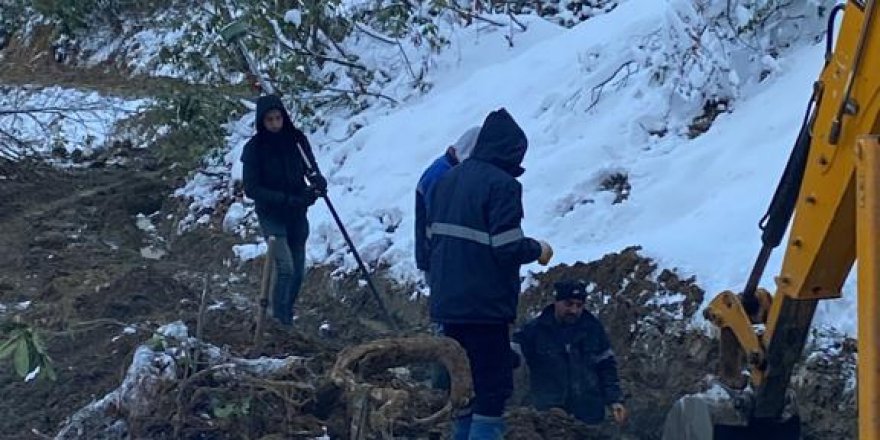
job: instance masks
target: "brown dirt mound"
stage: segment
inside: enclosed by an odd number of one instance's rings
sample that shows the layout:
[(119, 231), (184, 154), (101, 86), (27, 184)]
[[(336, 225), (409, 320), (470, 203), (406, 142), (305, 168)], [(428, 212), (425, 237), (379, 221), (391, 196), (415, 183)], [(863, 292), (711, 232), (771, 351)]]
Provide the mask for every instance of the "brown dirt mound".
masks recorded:
[(508, 432), (505, 438), (509, 440), (540, 440), (544, 439), (565, 440), (607, 440), (620, 438), (616, 429), (605, 426), (601, 427), (587, 426), (562, 411), (539, 412), (529, 408), (521, 407), (512, 409), (508, 414)]
[[(178, 388), (167, 389), (168, 413), (158, 420), (134, 420), (131, 428), (144, 438), (170, 438), (182, 428), (186, 438), (229, 438), (229, 431), (243, 438), (298, 438), (322, 435), (324, 425), (333, 438), (345, 437), (350, 422), (337, 392), (319, 379), (331, 368), (338, 352), (346, 346), (392, 334), (371, 297), (355, 276), (334, 277), (330, 268), (311, 268), (299, 303), (295, 330), (291, 331), (269, 324), (261, 349), (251, 347), (261, 259), (239, 264), (230, 260), (235, 238), (213, 227), (176, 235), (177, 206), (164, 200), (172, 184), (145, 172), (109, 168), (101, 170), (46, 171), (39, 179), (0, 182), (0, 196), (5, 212), (0, 218), (0, 262), (0, 304), (32, 300), (31, 308), (18, 312), (21, 318), (51, 332), (48, 344), (60, 378), (58, 382), (24, 383), (5, 368), (0, 373), (0, 393), (10, 397), (0, 402), (0, 438), (30, 438), (32, 429), (51, 434), (67, 415), (118, 386), (135, 346), (148, 340), (157, 324), (179, 319), (195, 330), (203, 288), (210, 307), (203, 317), (203, 338), (235, 355), (306, 356), (306, 368), (277, 380), (308, 383), (311, 389), (297, 407), (275, 391), (232, 384), (221, 385), (207, 378), (194, 384), (204, 392), (192, 399), (180, 429), (174, 421)], [(692, 279), (661, 269), (632, 247), (594, 262), (556, 267), (537, 277), (539, 284), (522, 295), (520, 322), (551, 302), (552, 283), (562, 278), (580, 278), (593, 285), (588, 306), (605, 324), (618, 357), (623, 386), (632, 415), (630, 425), (620, 430), (609, 424), (594, 430), (560, 414), (544, 414), (511, 405), (509, 438), (624, 438), (657, 439), (667, 409), (678, 396), (698, 390), (702, 376), (714, 371), (715, 342), (687, 325), (705, 295)], [(794, 379), (801, 396), (807, 438), (855, 438), (853, 376), (855, 356), (852, 342), (820, 350), (821, 356), (810, 356)], [(427, 323), (425, 300), (410, 301), (411, 288), (376, 276), (386, 302), (407, 335), (424, 332)], [(391, 372), (371, 378), (378, 384), (393, 383), (414, 393), (409, 411), (422, 415), (430, 413), (443, 398), (425, 387), (425, 366), (411, 365), (405, 378)], [(157, 227), (167, 241), (168, 255), (159, 261), (144, 259), (139, 253), (145, 235), (134, 226), (133, 214), (163, 207)], [(425, 428), (398, 427), (401, 438), (440, 438), (447, 428), (442, 425)], [(138, 325), (135, 333), (121, 331), (126, 324)]]
[[(689, 328), (690, 319), (703, 301), (704, 293), (696, 284), (694, 278), (682, 278), (673, 270), (659, 269), (653, 261), (639, 254), (639, 248), (634, 247), (608, 255), (597, 261), (557, 267), (538, 277), (539, 286), (526, 292), (521, 303), (521, 317), (531, 316), (552, 301), (552, 284), (559, 279), (581, 279), (593, 286), (587, 301), (589, 310), (598, 316), (605, 326), (617, 356), (622, 385), (631, 414), (630, 424), (613, 438), (659, 439), (666, 413), (674, 401), (683, 395), (701, 391), (706, 376), (715, 373), (717, 368), (717, 342), (698, 329)], [(814, 333), (816, 342), (807, 351), (804, 362), (796, 370), (792, 383), (798, 395), (805, 439), (856, 439), (854, 378), (855, 364), (855, 341), (826, 331)]]
[(666, 412), (677, 398), (686, 393), (697, 391), (700, 378), (712, 371), (715, 352), (714, 343), (706, 336), (688, 329), (688, 323), (703, 300), (704, 294), (692, 278), (683, 279), (672, 270), (660, 270), (653, 261), (639, 254), (639, 247), (632, 247), (590, 263), (577, 263), (571, 266), (560, 265), (537, 277), (539, 285), (525, 293), (520, 304), (520, 318), (533, 316), (552, 301), (552, 287), (555, 282), (564, 279), (580, 279), (588, 284), (587, 308), (599, 318), (606, 328), (617, 357), (623, 390), (631, 415), (630, 422), (621, 434), (646, 439), (659, 438), (658, 427), (662, 426)]
[(148, 267), (138, 267), (130, 270), (105, 287), (99, 285), (94, 293), (77, 297), (74, 302), (75, 313), (83, 319), (96, 319), (102, 317), (110, 317), (126, 322), (142, 322), (148, 320), (159, 322), (169, 321), (185, 314), (187, 310), (193, 312), (194, 306), (185, 307), (194, 294), (185, 285), (154, 268)]

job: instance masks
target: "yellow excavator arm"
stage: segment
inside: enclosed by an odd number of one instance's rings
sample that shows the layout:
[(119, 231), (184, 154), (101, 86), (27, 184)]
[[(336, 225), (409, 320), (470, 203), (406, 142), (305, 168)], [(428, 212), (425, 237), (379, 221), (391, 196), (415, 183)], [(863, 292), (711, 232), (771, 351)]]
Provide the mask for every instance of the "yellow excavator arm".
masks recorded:
[[(764, 244), (745, 290), (739, 294), (728, 291), (715, 297), (704, 312), (704, 316), (720, 329), (720, 358), (718, 379), (731, 394), (748, 395), (748, 404), (727, 405), (740, 413), (735, 417), (724, 416), (718, 401), (704, 396), (697, 412), (711, 415), (716, 439), (720, 437), (718, 426), (733, 420), (745, 420), (748, 425), (768, 429), (797, 411), (791, 411), (789, 383), (795, 366), (801, 359), (818, 300), (840, 298), (843, 285), (858, 258), (858, 391), (859, 439), (880, 439), (880, 143), (877, 136), (880, 131), (880, 13), (876, 0), (852, 1), (836, 7), (830, 19), (826, 63), (814, 90), (800, 134), (762, 226)], [(772, 249), (780, 243), (794, 213), (775, 295), (756, 287)], [(696, 430), (672, 428), (667, 430), (666, 438), (697, 439)], [(845, 11), (836, 44), (832, 48), (834, 15), (841, 10)], [(686, 414), (671, 415), (666, 424), (689, 420)], [(682, 411), (695, 405), (693, 398), (686, 403), (677, 404), (673, 411)], [(741, 374), (745, 365), (750, 375)]]

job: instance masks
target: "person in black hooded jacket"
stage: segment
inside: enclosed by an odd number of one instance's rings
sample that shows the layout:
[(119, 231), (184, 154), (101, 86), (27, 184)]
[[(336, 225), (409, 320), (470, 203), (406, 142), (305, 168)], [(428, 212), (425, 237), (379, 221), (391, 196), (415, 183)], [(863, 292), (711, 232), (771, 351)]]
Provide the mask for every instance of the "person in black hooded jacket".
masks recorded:
[(515, 179), (525, 172), (521, 165), (527, 149), (527, 137), (505, 108), (489, 113), (485, 120), (470, 158), (446, 173), (436, 185), (428, 210), (430, 270), (428, 276), (431, 290), (430, 311), (432, 320), (442, 324), (444, 334), (458, 341), (466, 351), (471, 365), (475, 395), (470, 413), (465, 412), (456, 417), (454, 438), (458, 440), (499, 439), (503, 437), (504, 425), (502, 417), (505, 403), (512, 393), (513, 383), (509, 327), (515, 319), (520, 288), (519, 266), (538, 260), (542, 264), (547, 264), (552, 256), (552, 250), (548, 244), (524, 236), (521, 226), (523, 215), (521, 184)]
[(273, 236), (277, 239), (273, 257), (276, 265), (276, 282), (273, 294), (272, 314), (282, 325), (292, 325), (293, 308), (300, 289), (305, 269), (305, 246), (309, 231), (306, 211), (326, 190), (327, 183), (318, 170), (311, 147), (305, 135), (294, 126), (280, 98), (274, 95), (259, 97), (256, 104), (256, 133), (245, 146), (241, 158), (243, 165), (243, 184), (245, 194), (255, 202), (256, 211), (263, 234), (266, 238)]

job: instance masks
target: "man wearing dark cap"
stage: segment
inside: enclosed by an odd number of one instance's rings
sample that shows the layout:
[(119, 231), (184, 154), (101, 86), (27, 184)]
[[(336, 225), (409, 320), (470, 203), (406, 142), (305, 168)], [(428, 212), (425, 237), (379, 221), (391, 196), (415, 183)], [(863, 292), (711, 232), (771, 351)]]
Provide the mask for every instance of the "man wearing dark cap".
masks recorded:
[(598, 319), (584, 308), (587, 293), (585, 283), (578, 281), (564, 281), (554, 284), (556, 302), (547, 306), (538, 317), (525, 324), (522, 329), (513, 335), (514, 346), (521, 352), (529, 369), (531, 403), (537, 410), (562, 409), (587, 424), (599, 424), (605, 419), (605, 407), (610, 407), (616, 424), (624, 424), (627, 418), (627, 411), (622, 402), (622, 394), (619, 384), (616, 361), (606, 333)]

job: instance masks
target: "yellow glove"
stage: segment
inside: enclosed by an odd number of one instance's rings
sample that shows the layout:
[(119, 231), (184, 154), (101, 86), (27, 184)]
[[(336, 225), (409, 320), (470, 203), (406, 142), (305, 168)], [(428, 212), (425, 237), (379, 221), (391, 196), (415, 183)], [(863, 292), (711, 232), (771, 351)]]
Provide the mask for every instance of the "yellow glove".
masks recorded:
[(541, 245), (541, 254), (538, 259), (538, 263), (545, 266), (549, 263), (552, 258), (553, 254), (553, 250), (551, 246), (545, 241), (539, 240), (539, 244)]

